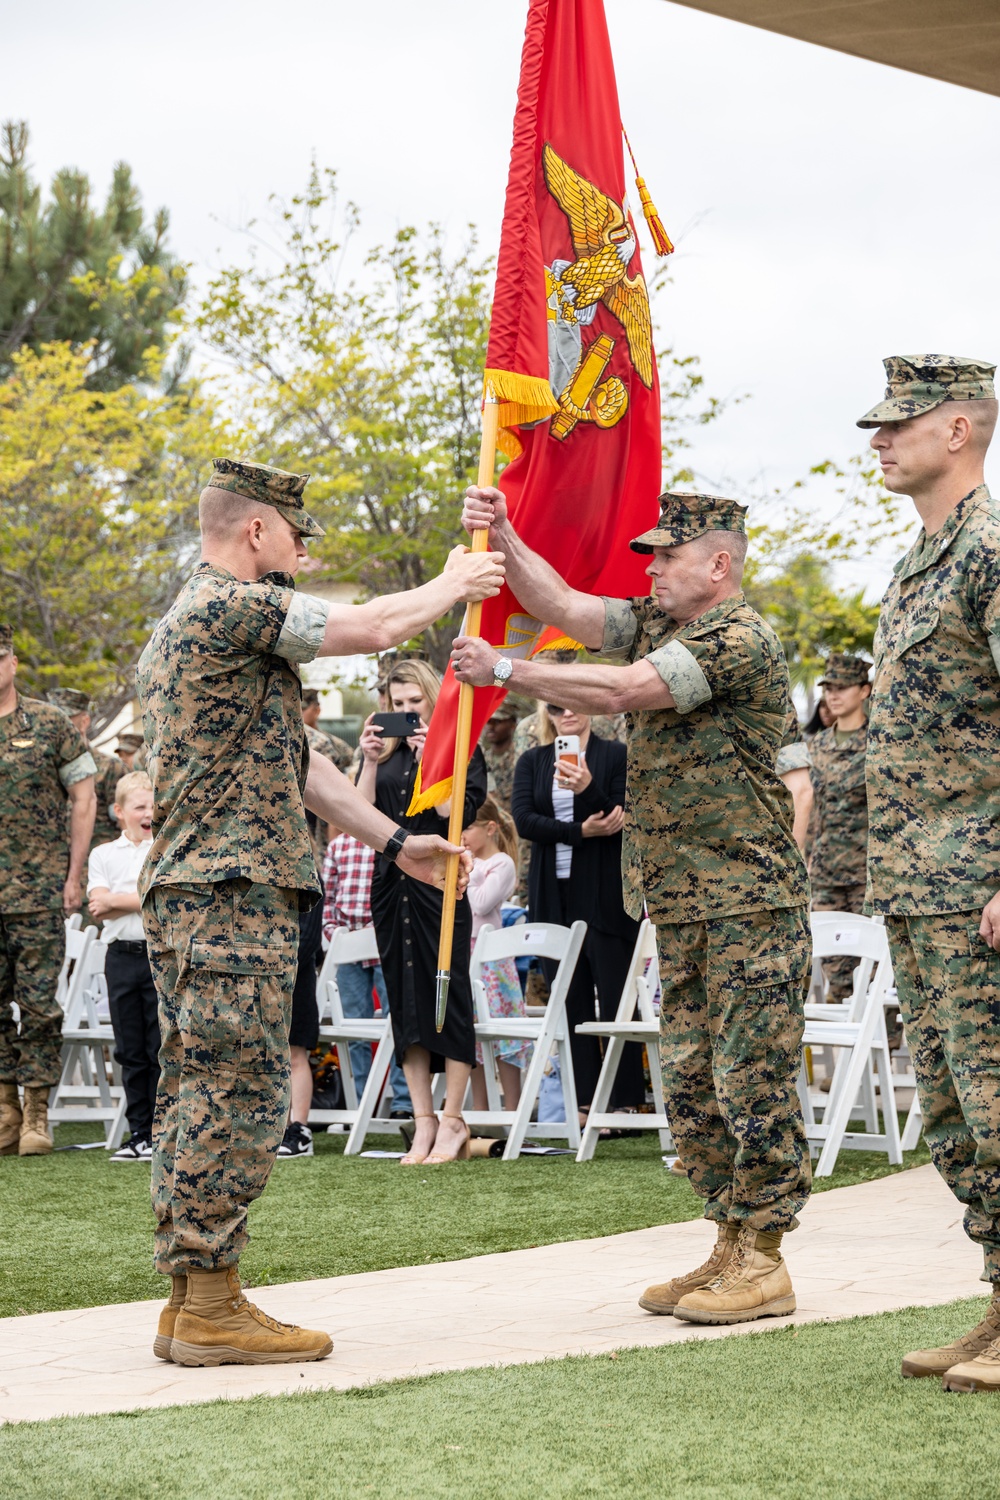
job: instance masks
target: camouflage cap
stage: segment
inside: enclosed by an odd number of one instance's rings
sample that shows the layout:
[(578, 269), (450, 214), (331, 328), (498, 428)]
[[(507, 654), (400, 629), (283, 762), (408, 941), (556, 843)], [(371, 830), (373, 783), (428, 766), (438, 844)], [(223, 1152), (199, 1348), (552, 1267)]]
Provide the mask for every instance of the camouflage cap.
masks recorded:
[(302, 496), (309, 475), (293, 473), (269, 466), (248, 461), (222, 458), (214, 460), (214, 468), (208, 483), (210, 487), (241, 495), (273, 507), (304, 535), (316, 537), (325, 535), (325, 531), (305, 510)]
[(119, 734), (117, 741), (117, 750), (129, 754), (137, 752), (145, 742), (143, 733), (129, 731)]
[(864, 415), (856, 424), (859, 428), (875, 428), (885, 423), (902, 421), (921, 415), (948, 401), (970, 401), (992, 399), (995, 394), (993, 379), (996, 365), (961, 357), (932, 354), (892, 356), (883, 360), (887, 381), (884, 399)]
[(0, 656), (9, 654), (13, 654), (13, 628), (8, 624), (0, 623)]
[(860, 656), (847, 653), (830, 652), (825, 665), (824, 675), (819, 681), (819, 687), (863, 685), (868, 683), (871, 663)]
[(92, 705), (89, 696), (82, 691), (68, 688), (57, 688), (50, 690), (47, 694), (47, 701), (69, 715), (90, 712)]
[(576, 664), (579, 656), (579, 648), (553, 647), (544, 649), (535, 653), (534, 660), (544, 656), (548, 665), (554, 662), (558, 664)]
[(301, 697), (301, 701), (303, 705), (319, 704), (320, 700), (320, 695), (317, 689), (313, 688), (304, 688)]
[(734, 500), (718, 496), (691, 492), (666, 492), (659, 497), (660, 517), (656, 527), (631, 540), (630, 548), (637, 553), (650, 554), (654, 548), (679, 546), (713, 530), (744, 533), (747, 508)]
[(535, 703), (528, 700), (514, 692), (508, 692), (503, 702), (496, 706), (490, 715), (491, 719), (518, 720), (537, 711)]

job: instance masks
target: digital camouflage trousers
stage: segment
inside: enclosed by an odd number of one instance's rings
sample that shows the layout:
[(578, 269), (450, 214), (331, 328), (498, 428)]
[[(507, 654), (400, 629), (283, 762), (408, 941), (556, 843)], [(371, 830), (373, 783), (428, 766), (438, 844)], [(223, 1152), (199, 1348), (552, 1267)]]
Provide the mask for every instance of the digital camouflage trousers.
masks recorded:
[[(863, 881), (855, 885), (822, 886), (814, 883), (812, 887), (811, 910), (816, 911), (848, 912), (859, 915), (863, 913), (866, 889)], [(823, 972), (829, 987), (827, 998), (832, 1003), (842, 1002), (850, 998), (853, 990), (853, 977), (857, 962), (853, 957), (828, 958), (822, 961)]]
[[(63, 1012), (55, 993), (65, 951), (65, 925), (62, 911), (43, 910), (19, 914), (0, 914), (0, 1082), (32, 1087), (55, 1086), (60, 1078)], [(15, 1022), (11, 1006), (17, 1004), (21, 1020)]]
[(1000, 1283), (1000, 956), (979, 935), (981, 910), (941, 915), (888, 916), (886, 923), (904, 1029), (915, 1072), (925, 1137), (935, 1166), (965, 1209), (964, 1228), (971, 1239), (983, 1247), (986, 1279)]
[(705, 1217), (716, 1222), (733, 1221), (762, 1231), (792, 1230), (811, 1189), (811, 1167), (796, 1084), (801, 1058), (804, 1003), (812, 967), (808, 911), (802, 907), (658, 926), (661, 973), (660, 1058), (666, 1109), (673, 1138), (693, 1188), (705, 1201)]
[(191, 1268), (211, 1270), (235, 1264), (247, 1244), (246, 1211), (266, 1185), (285, 1128), (290, 1090), (288, 1027), (298, 945), (298, 892), (256, 885), (244, 879), (208, 885), (153, 887), (143, 903), (143, 920), (157, 996), (162, 1045), (155, 1115), (151, 1192), (157, 1224), (154, 1266), (170, 1276)]

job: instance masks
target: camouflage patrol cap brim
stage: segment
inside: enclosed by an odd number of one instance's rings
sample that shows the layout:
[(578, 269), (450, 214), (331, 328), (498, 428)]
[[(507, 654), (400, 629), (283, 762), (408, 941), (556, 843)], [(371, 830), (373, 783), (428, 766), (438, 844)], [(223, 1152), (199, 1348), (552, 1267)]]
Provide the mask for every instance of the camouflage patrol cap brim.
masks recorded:
[(210, 487), (240, 495), (265, 504), (277, 510), (304, 536), (320, 537), (326, 532), (305, 510), (302, 497), (309, 474), (296, 474), (269, 466), (242, 460), (216, 459), (209, 483)]
[(745, 519), (748, 508), (729, 498), (706, 494), (683, 492), (666, 492), (659, 497), (661, 512), (657, 526), (632, 540), (629, 545), (634, 552), (650, 555), (655, 547), (671, 547), (683, 545), (712, 530), (745, 533)]
[(11, 626), (4, 624), (0, 624), (0, 657), (9, 654), (13, 654), (13, 630)]
[[(534, 702), (530, 702), (515, 693), (508, 693), (504, 701), (495, 708), (490, 716), (494, 719), (518, 720), (535, 712), (536, 706)], [(575, 661), (576, 654), (572, 653)]]
[(864, 429), (877, 427), (886, 423), (904, 421), (922, 415), (948, 401), (971, 401), (992, 399), (995, 394), (993, 378), (996, 365), (959, 357), (929, 354), (914, 356), (895, 356), (884, 359), (887, 381), (884, 399), (863, 416), (856, 425)]
[(129, 754), (135, 753), (144, 743), (144, 736), (140, 734), (130, 733), (123, 733), (118, 736), (117, 743), (117, 748), (119, 752), (123, 752)]
[(819, 681), (818, 686), (823, 687), (855, 686), (868, 684), (871, 664), (864, 658), (846, 653), (831, 653), (827, 660), (823, 677)]
[(69, 715), (90, 712), (91, 708), (91, 701), (87, 694), (79, 690), (69, 689), (53, 689), (47, 695), (48, 702)]

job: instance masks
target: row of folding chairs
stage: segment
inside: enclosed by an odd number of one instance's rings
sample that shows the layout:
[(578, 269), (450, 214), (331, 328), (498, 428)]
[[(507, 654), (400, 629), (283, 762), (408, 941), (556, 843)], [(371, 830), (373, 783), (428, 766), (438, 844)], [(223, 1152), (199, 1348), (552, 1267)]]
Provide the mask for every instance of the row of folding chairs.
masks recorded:
[(106, 949), (95, 926), (83, 927), (78, 913), (66, 921), (65, 953), (57, 983), (57, 997), (63, 1010), (60, 1080), (50, 1094), (49, 1118), (52, 1123), (101, 1123), (109, 1150), (119, 1146), (125, 1130), (125, 1100), (118, 1067), (114, 1059), (114, 1037), (107, 1008), (107, 994), (104, 972)]

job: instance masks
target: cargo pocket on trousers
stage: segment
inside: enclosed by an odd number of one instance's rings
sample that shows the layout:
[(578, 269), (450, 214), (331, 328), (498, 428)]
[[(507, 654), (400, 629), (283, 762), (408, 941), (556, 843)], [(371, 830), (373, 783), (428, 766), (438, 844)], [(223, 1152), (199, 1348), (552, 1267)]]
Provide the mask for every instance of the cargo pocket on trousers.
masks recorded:
[(787, 1070), (789, 1058), (797, 1058), (803, 1031), (803, 999), (801, 979), (801, 959), (792, 955), (773, 955), (769, 957), (743, 960), (744, 1004), (744, 1027), (747, 1037), (747, 1063), (756, 1058), (769, 1067), (773, 1065)]
[(183, 1025), (186, 1061), (192, 1070), (221, 1076), (235, 1074), (245, 1065), (256, 1067), (287, 1049), (287, 1005), (294, 977), (297, 949), (290, 944), (257, 944), (246, 942), (194, 942), (190, 946), (184, 989), (188, 998)]

